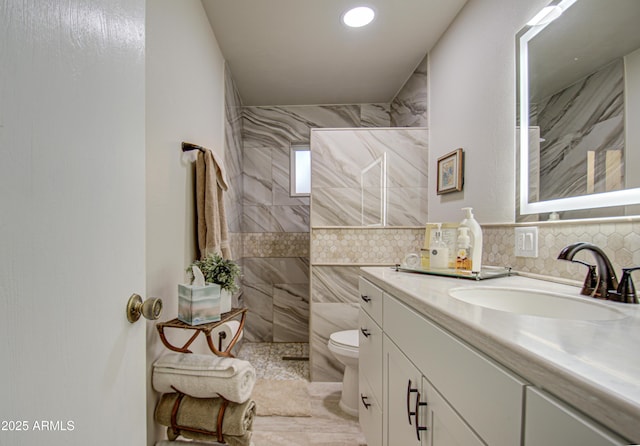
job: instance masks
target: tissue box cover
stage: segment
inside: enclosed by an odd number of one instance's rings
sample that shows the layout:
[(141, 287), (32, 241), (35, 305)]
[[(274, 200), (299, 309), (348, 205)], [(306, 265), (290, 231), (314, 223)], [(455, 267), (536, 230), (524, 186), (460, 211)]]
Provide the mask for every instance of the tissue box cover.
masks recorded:
[(220, 285), (216, 284), (207, 284), (203, 286), (186, 285), (178, 284), (178, 291), (179, 302), (178, 311), (178, 319), (181, 321), (190, 325), (198, 325), (211, 322), (215, 322), (220, 320)]

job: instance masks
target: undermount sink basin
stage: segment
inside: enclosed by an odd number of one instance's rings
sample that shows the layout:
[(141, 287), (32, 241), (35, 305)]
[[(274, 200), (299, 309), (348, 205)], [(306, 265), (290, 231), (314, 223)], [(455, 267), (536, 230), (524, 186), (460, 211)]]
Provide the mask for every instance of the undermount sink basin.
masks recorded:
[(622, 319), (628, 315), (614, 308), (597, 302), (577, 297), (573, 297), (544, 291), (525, 289), (490, 287), (475, 287), (473, 288), (454, 288), (449, 291), (449, 295), (458, 300), (490, 309), (506, 312), (548, 318), (596, 321)]

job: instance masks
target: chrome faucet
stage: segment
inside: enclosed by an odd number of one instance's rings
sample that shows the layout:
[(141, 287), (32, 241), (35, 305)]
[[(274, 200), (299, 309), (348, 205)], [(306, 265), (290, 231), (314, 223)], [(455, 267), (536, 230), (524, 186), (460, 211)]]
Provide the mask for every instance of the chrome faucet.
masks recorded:
[[(585, 265), (589, 267), (589, 271), (585, 280), (581, 293), (584, 295), (589, 295), (598, 298), (611, 300), (628, 303), (639, 303), (631, 276), (631, 272), (640, 269), (640, 267), (628, 268), (623, 268), (623, 275), (619, 285), (616, 274), (611, 262), (602, 249), (590, 243), (584, 242), (578, 242), (567, 246), (558, 254), (558, 259), (565, 260)], [(574, 260), (574, 255), (583, 250), (589, 251), (594, 255), (597, 267), (597, 274), (594, 281), (594, 266), (578, 260)]]

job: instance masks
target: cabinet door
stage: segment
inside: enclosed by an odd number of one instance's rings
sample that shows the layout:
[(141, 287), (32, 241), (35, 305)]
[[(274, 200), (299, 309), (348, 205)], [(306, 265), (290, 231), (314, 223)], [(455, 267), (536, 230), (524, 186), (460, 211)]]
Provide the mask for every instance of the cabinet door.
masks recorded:
[(525, 425), (524, 446), (562, 446), (569, 445), (592, 446), (620, 446), (628, 443), (585, 417), (554, 398), (536, 389), (528, 387), (526, 394)]
[(426, 446), (483, 446), (484, 444), (473, 432), (470, 428), (448, 404), (429, 382), (429, 381), (423, 378), (422, 388), (424, 396), (422, 398), (428, 402), (426, 408), (426, 425), (428, 429), (426, 432), (427, 441)]
[(360, 398), (359, 405), (359, 422), (366, 439), (368, 446), (382, 446), (383, 442), (383, 418), (382, 411), (378, 402), (372, 395), (372, 391), (367, 381), (360, 382), (359, 393)]
[[(415, 417), (417, 398), (422, 396), (422, 377), (419, 371), (393, 343), (385, 335), (384, 340), (384, 350), (386, 377), (385, 405), (387, 441), (387, 446), (416, 446), (425, 445), (424, 439), (425, 435), (424, 431), (419, 429), (424, 425), (425, 412), (422, 407), (417, 408), (422, 416)], [(416, 422), (421, 423), (416, 427)]]

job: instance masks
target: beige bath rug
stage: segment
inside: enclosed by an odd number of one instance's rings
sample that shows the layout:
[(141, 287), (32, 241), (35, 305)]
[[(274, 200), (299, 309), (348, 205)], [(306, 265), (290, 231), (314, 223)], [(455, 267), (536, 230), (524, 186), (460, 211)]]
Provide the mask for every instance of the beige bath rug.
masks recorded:
[(257, 416), (311, 417), (311, 403), (306, 380), (280, 380), (258, 379), (252, 393), (252, 399), (256, 402)]

